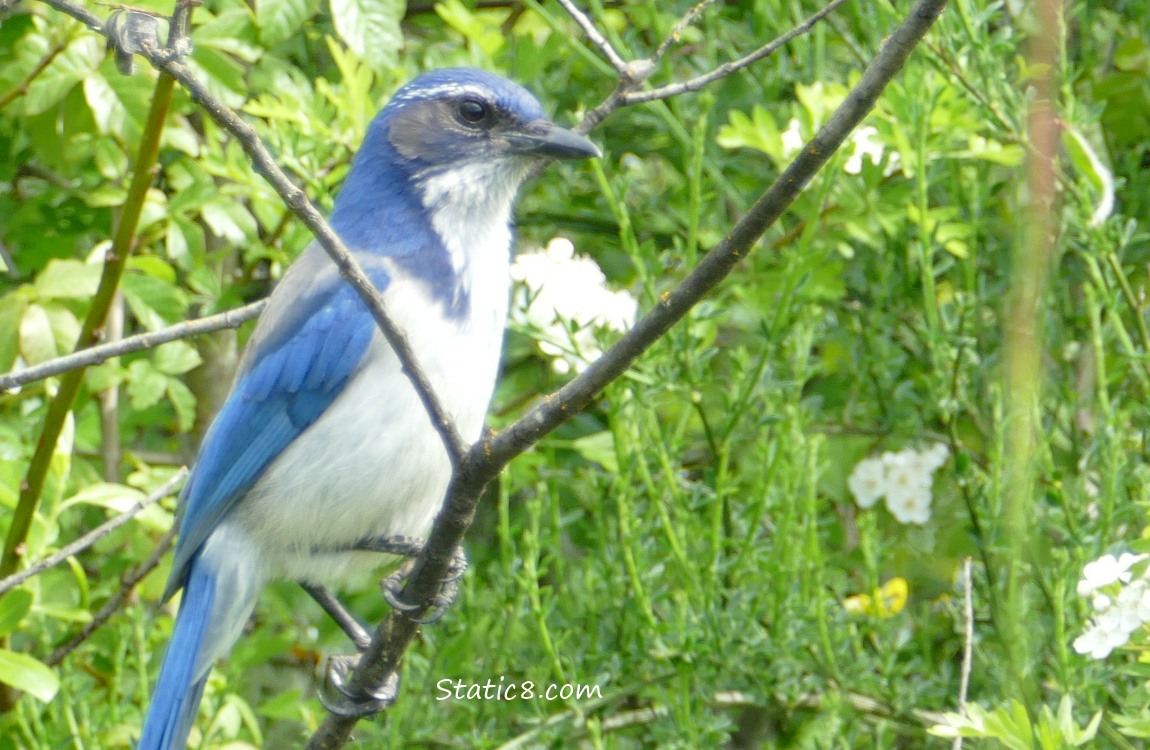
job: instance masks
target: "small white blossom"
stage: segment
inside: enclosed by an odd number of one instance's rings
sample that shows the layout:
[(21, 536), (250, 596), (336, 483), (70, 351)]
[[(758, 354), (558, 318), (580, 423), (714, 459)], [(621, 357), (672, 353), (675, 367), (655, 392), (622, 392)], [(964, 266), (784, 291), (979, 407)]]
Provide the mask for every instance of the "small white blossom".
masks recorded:
[(1129, 640), (1130, 632), (1125, 630), (1121, 626), (1121, 617), (1114, 609), (1097, 615), (1092, 621), (1090, 627), (1081, 635), (1076, 638), (1073, 644), (1075, 651), (1080, 654), (1088, 654), (1095, 659), (1105, 659), (1113, 650), (1126, 644)]
[(900, 523), (923, 525), (929, 521), (931, 514), (931, 490), (929, 484), (923, 485), (890, 486), (886, 495), (886, 507)]
[(1119, 613), (1121, 625), (1128, 632), (1132, 632), (1144, 624), (1150, 621), (1150, 587), (1144, 579), (1138, 579), (1123, 587), (1114, 604), (1114, 609)]
[(791, 118), (786, 129), (782, 134), (783, 157), (789, 159), (800, 151), (803, 146), (803, 140), (800, 123), (796, 118)]
[(591, 257), (575, 254), (573, 244), (564, 237), (552, 240), (542, 252), (519, 254), (511, 268), (511, 277), (519, 283), (512, 312), (512, 320), (539, 332), (538, 346), (542, 352), (553, 359), (552, 366), (557, 372), (565, 373), (573, 369), (580, 372), (602, 353), (595, 336), (595, 329), (600, 328), (623, 332), (633, 324), (638, 310), (637, 302), (628, 292), (607, 289), (605, 275)]
[(878, 131), (874, 126), (865, 126), (858, 129), (851, 134), (850, 139), (854, 146), (854, 150), (844, 166), (844, 171), (850, 174), (857, 175), (862, 171), (862, 161), (864, 156), (869, 157), (873, 165), (877, 165), (881, 163), (884, 147), (881, 141), (877, 139)]
[(869, 458), (861, 461), (857, 464), (848, 479), (848, 486), (859, 507), (864, 509), (872, 507), (886, 492), (887, 488), (885, 466), (881, 459)]
[(1147, 559), (1148, 555), (1144, 554), (1137, 555), (1129, 553), (1122, 553), (1118, 558), (1110, 554), (1104, 555), (1096, 560), (1085, 565), (1083, 571), (1083, 578), (1077, 585), (1077, 591), (1080, 596), (1088, 596), (1096, 590), (1114, 583), (1120, 582), (1125, 583), (1130, 581), (1132, 577), (1131, 567), (1138, 562)]
[(949, 449), (944, 443), (936, 443), (929, 448), (921, 453), (924, 464), (932, 473), (945, 464), (949, 457)]
[(908, 492), (917, 489), (925, 488), (929, 490), (932, 480), (931, 473), (916, 451), (903, 451), (896, 453), (883, 453), (882, 460), (886, 468), (888, 491)]

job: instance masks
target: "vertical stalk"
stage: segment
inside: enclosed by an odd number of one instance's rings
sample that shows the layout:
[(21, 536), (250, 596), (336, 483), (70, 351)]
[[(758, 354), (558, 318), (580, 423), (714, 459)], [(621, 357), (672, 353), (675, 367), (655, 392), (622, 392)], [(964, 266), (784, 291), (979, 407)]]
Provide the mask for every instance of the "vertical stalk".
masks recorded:
[(1015, 696), (1026, 705), (1034, 705), (1038, 688), (1027, 679), (1034, 645), (1027, 629), (1027, 602), (1023, 590), (1030, 549), (1028, 522), (1033, 512), (1040, 428), (1042, 305), (1057, 241), (1055, 156), (1058, 145), (1056, 86), (1061, 5), (1058, 0), (1040, 0), (1035, 6), (1039, 29), (1030, 41), (1028, 66), (1038, 74), (1031, 82), (1035, 92), (1028, 117), (1029, 150), (1025, 220), (1014, 257), (1012, 286), (1005, 324), (1006, 364), (1006, 475), (1004, 519), (1010, 546), (1007, 570), (1002, 634)]

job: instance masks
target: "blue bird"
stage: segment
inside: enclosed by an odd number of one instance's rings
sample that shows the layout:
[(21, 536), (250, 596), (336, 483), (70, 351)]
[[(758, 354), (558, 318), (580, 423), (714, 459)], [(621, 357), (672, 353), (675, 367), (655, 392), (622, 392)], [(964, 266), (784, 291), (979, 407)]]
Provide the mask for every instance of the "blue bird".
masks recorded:
[[(179, 538), (165, 598), (184, 588), (177, 619), (144, 726), (138, 750), (184, 748), (211, 668), (237, 642), (265, 583), (278, 578), (319, 586), (342, 582), (357, 571), (372, 570), (390, 558), (362, 550), (365, 539), (426, 537), (444, 499), (452, 471), (447, 452), (420, 399), (362, 301), (315, 242), (296, 261), (275, 290), (246, 348), (232, 392), (207, 433), (178, 507)], [(599, 156), (590, 141), (547, 120), (537, 100), (521, 86), (482, 70), (454, 68), (426, 73), (402, 87), (372, 122), (334, 206), (330, 224), (382, 294), (389, 314), (406, 334), (417, 359), (464, 439), (478, 440), (494, 388), (508, 306), (512, 208), (518, 188), (539, 162)]]

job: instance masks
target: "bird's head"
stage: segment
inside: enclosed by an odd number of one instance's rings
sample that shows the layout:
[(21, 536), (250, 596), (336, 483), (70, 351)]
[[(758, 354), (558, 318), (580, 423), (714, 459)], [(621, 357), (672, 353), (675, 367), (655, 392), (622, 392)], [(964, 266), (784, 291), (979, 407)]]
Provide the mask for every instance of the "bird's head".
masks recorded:
[(597, 147), (585, 138), (546, 119), (538, 100), (521, 86), (489, 72), (467, 68), (445, 68), (423, 74), (401, 88), (373, 122), (336, 206), (337, 221), (342, 212), (388, 193), (413, 191), (425, 211), (432, 215), (449, 205), (453, 213), (507, 214), (518, 188), (535, 165), (548, 160), (589, 158), (601, 155)]
[(386, 131), (387, 139), (400, 155), (432, 173), (478, 162), (501, 162), (520, 165), (542, 159), (570, 159), (600, 156), (599, 148), (581, 136), (559, 127), (544, 117), (540, 104), (527, 90), (517, 84), (486, 71), (466, 68), (447, 68), (421, 75), (400, 89), (380, 115), (378, 125)]

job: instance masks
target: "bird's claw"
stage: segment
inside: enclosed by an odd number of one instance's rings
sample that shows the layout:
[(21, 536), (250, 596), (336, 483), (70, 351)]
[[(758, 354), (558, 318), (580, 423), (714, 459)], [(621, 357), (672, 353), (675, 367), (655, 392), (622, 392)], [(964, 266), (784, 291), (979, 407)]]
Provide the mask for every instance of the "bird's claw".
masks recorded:
[(399, 691), (400, 682), (399, 673), (393, 673), (385, 685), (374, 691), (368, 692), (353, 692), (348, 689), (348, 681), (351, 674), (360, 662), (360, 655), (337, 655), (329, 658), (324, 680), (318, 693), (319, 700), (326, 710), (335, 715), (347, 718), (362, 718), (376, 714), (388, 708), (395, 701)]
[(115, 64), (122, 75), (131, 75), (134, 71), (133, 55), (161, 47), (159, 39), (159, 21), (155, 16), (133, 10), (117, 10), (111, 14), (105, 26), (109, 47), (115, 52)]
[(460, 587), (460, 582), (468, 567), (466, 556), (461, 547), (457, 548), (450, 563), (448, 576), (444, 581), (438, 593), (428, 601), (423, 603), (407, 601), (402, 598), (402, 590), (414, 566), (414, 561), (410, 560), (401, 565), (381, 582), (381, 588), (386, 602), (395, 610), (405, 615), (422, 610), (427, 613), (422, 616), (409, 618), (420, 624), (429, 624), (440, 620), (457, 598)]

